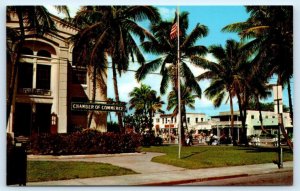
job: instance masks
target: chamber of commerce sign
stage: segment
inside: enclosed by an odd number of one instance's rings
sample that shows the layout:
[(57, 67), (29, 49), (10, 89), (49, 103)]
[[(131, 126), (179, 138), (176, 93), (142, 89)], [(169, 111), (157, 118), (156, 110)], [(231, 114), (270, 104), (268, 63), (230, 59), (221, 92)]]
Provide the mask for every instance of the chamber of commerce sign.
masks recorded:
[(122, 112), (126, 111), (126, 107), (124, 103), (122, 103), (124, 104), (115, 102), (113, 103), (90, 103), (76, 102), (72, 102), (71, 105), (71, 110), (74, 111), (86, 111), (90, 110), (105, 111), (111, 111)]

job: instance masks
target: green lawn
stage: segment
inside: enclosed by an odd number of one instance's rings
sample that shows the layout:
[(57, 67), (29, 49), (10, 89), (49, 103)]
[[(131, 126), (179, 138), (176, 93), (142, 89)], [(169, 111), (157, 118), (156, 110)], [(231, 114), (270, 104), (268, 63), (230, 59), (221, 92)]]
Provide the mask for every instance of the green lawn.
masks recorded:
[[(276, 162), (278, 156), (274, 148), (258, 148), (244, 147), (222, 146), (202, 146), (186, 147), (182, 147), (181, 154), (181, 159), (178, 159), (178, 146), (154, 146), (150, 147), (143, 147), (141, 151), (150, 152), (157, 152), (166, 153), (166, 155), (156, 157), (151, 160), (154, 162), (163, 163), (185, 168), (192, 169), (206, 168), (217, 167), (234, 166), (241, 165), (258, 164), (265, 163), (271, 163), (275, 160)], [(284, 149), (283, 160), (285, 161), (289, 161), (293, 160), (293, 154), (288, 150)]]
[(113, 176), (131, 174), (135, 174), (135, 172), (131, 170), (114, 166), (109, 164), (102, 163), (82, 162), (68, 162), (46, 161), (28, 161), (27, 170), (27, 181), (30, 182), (43, 181), (60, 180), (80, 178), (98, 177), (109, 176)]

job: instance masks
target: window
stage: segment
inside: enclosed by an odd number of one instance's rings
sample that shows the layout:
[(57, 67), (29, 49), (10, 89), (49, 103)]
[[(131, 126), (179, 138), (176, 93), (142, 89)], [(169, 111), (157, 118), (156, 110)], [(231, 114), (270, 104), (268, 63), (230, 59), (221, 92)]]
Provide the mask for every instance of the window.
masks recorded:
[(272, 116), (273, 119), (275, 119), (275, 116)]
[(187, 121), (187, 123), (190, 123), (190, 118), (188, 116)]
[(33, 76), (33, 65), (28, 63), (20, 63), (20, 65), (18, 75), (18, 87), (21, 88), (32, 88)]
[(171, 117), (171, 123), (173, 123), (173, 117)]
[(251, 119), (254, 119), (254, 115), (251, 115)]
[(201, 122), (203, 122), (203, 118), (201, 118)]
[(156, 122), (159, 123), (160, 121), (159, 117), (158, 119), (157, 117)]
[(51, 57), (51, 55), (48, 51), (44, 50), (40, 50), (39, 52), (38, 50), (37, 56), (46, 57), (52, 58)]
[(86, 77), (87, 73), (86, 75), (86, 70), (81, 70), (73, 68), (72, 73), (72, 83), (75, 84), (86, 84), (87, 82)]
[(268, 119), (268, 116), (265, 116), (266, 119)]
[(29, 48), (25, 47), (23, 47), (21, 51), (21, 54), (28, 55), (33, 55), (33, 51)]
[(195, 122), (198, 123), (198, 118), (195, 118)]
[(36, 88), (39, 89), (45, 89), (49, 90), (50, 89), (51, 73), (51, 66), (47, 65), (37, 65), (37, 71)]

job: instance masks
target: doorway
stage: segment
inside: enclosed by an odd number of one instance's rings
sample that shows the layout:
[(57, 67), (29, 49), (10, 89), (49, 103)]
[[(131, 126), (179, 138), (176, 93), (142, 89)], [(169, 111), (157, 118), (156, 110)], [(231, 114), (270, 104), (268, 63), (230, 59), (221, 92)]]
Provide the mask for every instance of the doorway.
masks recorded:
[(15, 136), (29, 136), (31, 135), (32, 121), (32, 109), (31, 104), (21, 103), (16, 103), (15, 111), (14, 130), (13, 129)]

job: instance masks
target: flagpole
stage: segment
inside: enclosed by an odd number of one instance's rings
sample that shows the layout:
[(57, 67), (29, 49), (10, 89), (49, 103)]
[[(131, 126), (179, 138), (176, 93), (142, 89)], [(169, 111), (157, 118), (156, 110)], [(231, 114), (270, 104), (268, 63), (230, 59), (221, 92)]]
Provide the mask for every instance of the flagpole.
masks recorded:
[(180, 37), (179, 39), (180, 35), (179, 18), (179, 5), (177, 5), (177, 11), (176, 9), (177, 15), (177, 69), (178, 91), (178, 116), (179, 114), (178, 121), (178, 134), (179, 138), (178, 143), (178, 157), (180, 160), (181, 156), (181, 145), (182, 147), (181, 140), (181, 96), (180, 79)]

